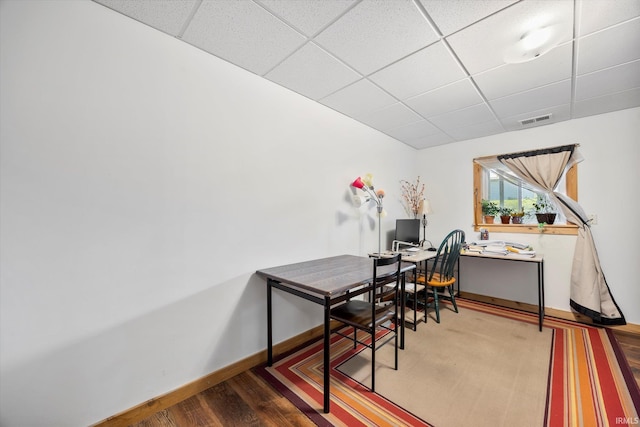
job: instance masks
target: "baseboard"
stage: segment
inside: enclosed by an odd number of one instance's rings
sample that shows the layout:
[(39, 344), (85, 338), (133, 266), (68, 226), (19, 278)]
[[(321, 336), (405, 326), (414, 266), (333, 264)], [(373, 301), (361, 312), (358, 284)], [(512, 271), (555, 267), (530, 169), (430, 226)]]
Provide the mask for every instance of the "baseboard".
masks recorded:
[[(240, 373), (244, 372), (267, 362), (267, 353), (266, 349), (196, 380), (170, 392), (142, 403), (93, 425), (93, 427), (125, 427), (138, 422), (150, 416), (231, 378)], [(313, 339), (323, 336), (324, 327), (321, 325), (273, 346), (273, 352), (274, 356), (288, 352)]]
[[(530, 312), (538, 313), (538, 305), (518, 302), (499, 298), (460, 291), (460, 297), (472, 300), (498, 305), (504, 307)], [(562, 319), (601, 327), (602, 325), (594, 324), (590, 318), (581, 314), (547, 307), (545, 307), (545, 316), (549, 316)], [(640, 335), (640, 325), (634, 324), (628, 324), (619, 326), (605, 326), (616, 331), (621, 331), (627, 333)]]
[[(147, 401), (93, 425), (93, 427), (125, 427), (138, 422), (156, 413), (174, 405), (205, 390), (229, 379), (240, 373), (244, 372), (267, 362), (267, 351), (264, 350), (203, 377), (165, 394)], [(536, 304), (529, 304), (492, 297), (465, 292), (460, 292), (460, 297), (472, 300), (535, 313), (539, 312)], [(274, 346), (274, 356), (285, 353), (313, 339), (323, 336), (323, 326), (320, 325)], [(545, 315), (567, 320), (593, 325), (590, 318), (576, 313), (550, 308), (545, 308)], [(609, 328), (632, 334), (640, 335), (640, 325), (632, 324), (621, 326), (613, 326)]]

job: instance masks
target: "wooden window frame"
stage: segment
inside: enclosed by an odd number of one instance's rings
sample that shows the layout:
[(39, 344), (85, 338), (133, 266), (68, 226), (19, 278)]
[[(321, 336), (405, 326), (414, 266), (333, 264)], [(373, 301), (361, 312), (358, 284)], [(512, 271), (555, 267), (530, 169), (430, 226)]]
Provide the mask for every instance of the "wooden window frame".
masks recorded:
[[(562, 224), (548, 224), (540, 227), (536, 224), (484, 224), (482, 220), (482, 208), (481, 204), (482, 196), (482, 181), (483, 167), (478, 163), (473, 161), (473, 175), (474, 185), (473, 189), (474, 221), (474, 231), (478, 231), (482, 228), (492, 232), (522, 233), (527, 234), (540, 233), (560, 235), (578, 235), (578, 226), (572, 223)], [(566, 174), (566, 188), (567, 196), (576, 201), (578, 200), (578, 189), (577, 164), (569, 169)]]

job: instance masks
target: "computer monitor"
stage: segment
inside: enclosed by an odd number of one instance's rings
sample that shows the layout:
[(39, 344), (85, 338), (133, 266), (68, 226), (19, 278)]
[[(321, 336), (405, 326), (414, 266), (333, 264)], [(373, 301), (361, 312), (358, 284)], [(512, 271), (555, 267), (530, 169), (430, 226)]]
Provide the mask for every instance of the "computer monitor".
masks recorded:
[(395, 239), (394, 240), (411, 243), (418, 244), (420, 243), (420, 219), (396, 219)]

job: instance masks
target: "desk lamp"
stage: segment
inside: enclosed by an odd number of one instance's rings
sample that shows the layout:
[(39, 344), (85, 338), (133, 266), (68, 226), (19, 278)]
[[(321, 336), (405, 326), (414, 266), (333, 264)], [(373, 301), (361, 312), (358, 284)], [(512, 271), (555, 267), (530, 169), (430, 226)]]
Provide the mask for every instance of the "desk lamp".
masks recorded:
[(433, 248), (432, 242), (426, 239), (426, 227), (428, 224), (427, 218), (427, 214), (432, 214), (433, 212), (429, 200), (424, 199), (420, 201), (420, 207), (419, 209), (422, 213), (422, 218), (421, 222), (423, 229), (423, 240), (420, 241), (421, 248), (427, 241), (429, 244), (429, 249)]

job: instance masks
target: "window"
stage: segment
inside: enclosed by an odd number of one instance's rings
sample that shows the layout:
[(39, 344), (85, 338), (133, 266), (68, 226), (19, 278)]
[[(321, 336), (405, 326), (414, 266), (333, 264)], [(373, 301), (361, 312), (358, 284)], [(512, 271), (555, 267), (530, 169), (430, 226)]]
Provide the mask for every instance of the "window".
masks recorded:
[[(496, 156), (489, 157), (474, 159), (473, 163), (474, 171), (474, 228), (476, 232), (481, 228), (485, 228), (492, 232), (531, 233), (538, 233), (542, 231), (551, 234), (577, 234), (577, 226), (567, 222), (560, 209), (554, 209), (558, 214), (555, 222), (544, 226), (541, 231), (538, 221), (534, 213), (534, 203), (546, 198), (544, 193), (538, 193), (518, 178), (502, 164), (496, 160)], [(518, 212), (526, 213), (521, 224), (501, 224), (499, 215), (494, 224), (485, 224), (483, 219), (481, 201), (488, 200), (493, 202), (500, 207), (506, 207)], [(558, 187), (561, 191), (573, 199), (577, 201), (577, 165), (573, 165), (563, 177)]]

